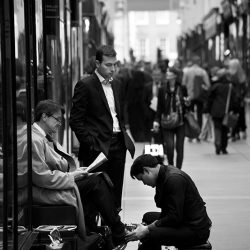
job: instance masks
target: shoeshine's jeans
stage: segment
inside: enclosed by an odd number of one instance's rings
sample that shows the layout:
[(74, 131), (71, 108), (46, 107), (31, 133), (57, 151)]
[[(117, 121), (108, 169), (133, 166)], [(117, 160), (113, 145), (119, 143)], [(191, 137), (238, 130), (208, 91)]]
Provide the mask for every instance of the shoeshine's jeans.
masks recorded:
[[(175, 247), (196, 245), (203, 244), (206, 242), (209, 236), (209, 231), (206, 236), (204, 234), (204, 239), (199, 238), (196, 233), (189, 228), (185, 226), (182, 226), (177, 228), (171, 227), (156, 227), (150, 230), (149, 234), (144, 238), (141, 240), (141, 244), (138, 249), (139, 250), (161, 250), (161, 246), (175, 246)], [(143, 222), (146, 224), (150, 224), (159, 218), (160, 213), (158, 212), (149, 212), (143, 215)]]

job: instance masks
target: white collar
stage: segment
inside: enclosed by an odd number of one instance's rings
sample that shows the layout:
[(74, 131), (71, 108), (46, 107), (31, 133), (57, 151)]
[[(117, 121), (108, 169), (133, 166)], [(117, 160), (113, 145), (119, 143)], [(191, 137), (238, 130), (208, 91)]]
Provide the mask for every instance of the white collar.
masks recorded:
[(106, 81), (107, 83), (111, 83), (112, 80), (113, 82), (113, 77), (111, 77), (107, 80), (101, 75), (99, 73), (97, 70), (98, 69), (95, 69), (95, 73), (97, 76), (100, 82), (102, 83)]
[(42, 136), (43, 134), (45, 138), (46, 136), (46, 134), (44, 130), (35, 122), (34, 121), (33, 125), (35, 128), (39, 130), (42, 134)]
[(98, 69), (95, 69), (95, 74), (96, 74), (98, 78), (101, 83), (106, 80), (105, 79), (105, 78), (99, 74), (100, 73), (96, 70)]

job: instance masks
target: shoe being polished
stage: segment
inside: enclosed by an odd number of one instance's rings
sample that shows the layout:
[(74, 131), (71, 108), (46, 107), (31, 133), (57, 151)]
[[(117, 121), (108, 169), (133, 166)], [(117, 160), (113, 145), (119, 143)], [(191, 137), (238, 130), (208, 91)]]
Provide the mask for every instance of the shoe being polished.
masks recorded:
[(121, 244), (112, 249), (113, 250), (122, 250), (126, 248), (127, 247), (127, 243), (122, 243), (124, 244)]
[(124, 232), (118, 236), (119, 235), (113, 235), (113, 242), (115, 246), (117, 246), (127, 244), (126, 240), (125, 239), (126, 235), (130, 232), (125, 226), (124, 231)]

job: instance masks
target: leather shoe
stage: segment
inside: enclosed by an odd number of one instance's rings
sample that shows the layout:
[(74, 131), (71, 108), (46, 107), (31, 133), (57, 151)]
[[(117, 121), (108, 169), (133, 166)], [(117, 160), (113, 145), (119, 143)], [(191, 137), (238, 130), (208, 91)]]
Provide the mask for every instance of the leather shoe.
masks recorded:
[(129, 233), (129, 229), (128, 231), (125, 227), (124, 230), (123, 234), (122, 234), (118, 236), (113, 235), (113, 241), (115, 246), (126, 244), (127, 244), (125, 240), (126, 235)]
[(225, 149), (220, 150), (222, 151), (222, 154), (228, 154), (228, 151)]
[(122, 250), (126, 248), (127, 244), (128, 243), (125, 243), (121, 244), (112, 249), (113, 250)]

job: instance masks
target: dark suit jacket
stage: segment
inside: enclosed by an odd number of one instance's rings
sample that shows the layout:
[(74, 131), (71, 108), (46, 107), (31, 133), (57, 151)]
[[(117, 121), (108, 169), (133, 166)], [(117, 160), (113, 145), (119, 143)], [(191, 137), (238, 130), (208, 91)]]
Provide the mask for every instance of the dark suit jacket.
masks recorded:
[[(72, 101), (73, 101), (70, 118), (70, 125), (80, 143), (79, 155), (78, 156), (79, 160), (83, 159), (85, 154), (90, 150), (92, 151), (103, 152), (107, 157), (110, 145), (113, 128), (113, 121), (106, 97), (101, 84), (95, 73), (90, 76), (81, 80), (76, 84)], [(124, 96), (122, 96), (122, 87), (120, 82), (114, 79), (111, 84), (113, 90), (116, 109), (118, 119), (121, 130), (124, 136), (125, 147), (130, 151), (132, 157), (134, 156), (135, 148), (133, 143), (127, 133), (126, 133), (124, 121)]]

